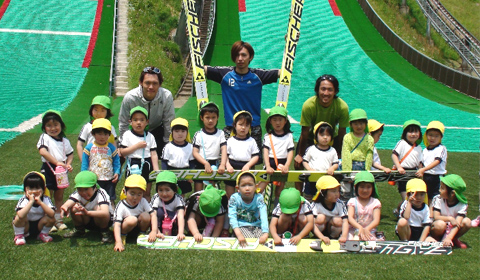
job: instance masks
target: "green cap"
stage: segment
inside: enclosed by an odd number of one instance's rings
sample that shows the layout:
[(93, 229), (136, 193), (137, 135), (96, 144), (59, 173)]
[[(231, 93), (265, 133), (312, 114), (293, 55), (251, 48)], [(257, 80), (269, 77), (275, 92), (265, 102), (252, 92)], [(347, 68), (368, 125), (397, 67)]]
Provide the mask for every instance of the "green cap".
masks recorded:
[(46, 115), (51, 114), (55, 114), (59, 116), (61, 119), (62, 117), (60, 111), (55, 110), (51, 109), (47, 110), (42, 116), (42, 120)]
[(169, 171), (163, 171), (159, 173), (156, 178), (156, 183), (165, 182), (170, 183), (177, 184), (177, 180), (178, 181), (176, 176), (173, 172)]
[(133, 108), (130, 111), (130, 118), (134, 113), (139, 112), (143, 113), (146, 117), (148, 120), (148, 113), (146, 109), (140, 106), (137, 106)]
[(94, 97), (94, 99), (92, 101), (91, 106), (98, 105), (100, 105), (110, 110), (111, 108), (111, 100), (108, 96), (102, 95), (101, 95)]
[[(403, 130), (404, 132), (406, 128), (412, 125), (418, 126), (418, 127), (421, 133), (421, 126), (420, 122), (417, 121), (413, 119), (410, 120), (406, 121), (403, 125)], [(416, 141), (416, 144), (417, 146), (421, 144), (422, 140), (422, 137), (418, 137), (420, 138)]]
[(199, 198), (199, 209), (205, 217), (215, 217), (219, 212), (221, 205), (222, 196), (226, 195), (226, 191), (217, 189), (211, 185), (208, 185), (205, 189), (201, 194)]
[(270, 122), (270, 118), (274, 116), (282, 116), (286, 118), (287, 122), (288, 123), (289, 123), (288, 116), (288, 112), (286, 108), (279, 106), (275, 106), (271, 108), (269, 112), (269, 116), (266, 122), (266, 129), (268, 132), (271, 128), (273, 130), (272, 126)]
[[(351, 111), (349, 115), (349, 122), (352, 122), (358, 120), (365, 120), (368, 122), (368, 120), (366, 111), (362, 109), (355, 109)], [(365, 133), (367, 133), (369, 132), (367, 123), (365, 127)], [(350, 130), (353, 131), (353, 129), (350, 124)]]
[(466, 189), (466, 184), (462, 178), (458, 175), (454, 174), (450, 174), (443, 177), (440, 177), (441, 182), (455, 191), (455, 194), (458, 200), (462, 203), (466, 204), (468, 203), (466, 198), (463, 194), (463, 193)]
[(300, 193), (296, 188), (285, 188), (281, 193), (279, 198), (279, 202), (282, 213), (289, 214), (293, 214), (298, 211), (302, 201)]
[(96, 186), (98, 189), (97, 178), (96, 174), (90, 171), (80, 171), (76, 176), (74, 180), (75, 184), (75, 189), (78, 188), (87, 188)]
[(357, 188), (357, 185), (362, 182), (373, 183), (373, 187), (374, 185), (372, 196), (375, 198), (379, 198), (374, 176), (368, 171), (362, 171), (358, 173), (357, 173), (355, 177), (354, 182), (355, 188)]
[(198, 123), (200, 128), (203, 128), (204, 126), (204, 124), (200, 117), (201, 110), (205, 107), (208, 106), (212, 106), (216, 107), (218, 111), (220, 111), (218, 105), (213, 102), (208, 102), (203, 104), (202, 104), (199, 111), (197, 118)]

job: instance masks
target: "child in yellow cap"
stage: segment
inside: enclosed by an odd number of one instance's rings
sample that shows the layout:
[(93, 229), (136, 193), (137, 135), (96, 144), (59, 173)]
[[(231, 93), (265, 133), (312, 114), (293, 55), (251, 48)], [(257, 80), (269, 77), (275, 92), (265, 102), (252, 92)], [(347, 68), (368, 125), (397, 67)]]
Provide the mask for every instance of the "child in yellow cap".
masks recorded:
[(422, 177), (427, 186), (427, 192), (430, 203), (433, 197), (439, 194), (440, 182), (440, 176), (446, 174), (447, 150), (445, 146), (441, 144), (445, 129), (444, 125), (438, 121), (433, 121), (428, 124), (424, 137), (424, 143), (426, 147), (423, 151), (423, 157), (422, 166), (416, 173), (417, 177)]
[(115, 209), (114, 216), (114, 233), (115, 243), (114, 250), (119, 252), (124, 251), (125, 247), (124, 247), (127, 234), (134, 232), (145, 233), (149, 227), (151, 231), (148, 236), (148, 241), (152, 242), (156, 241), (158, 224), (156, 215), (152, 207), (144, 197), (143, 197), (146, 190), (146, 182), (144, 178), (136, 173), (128, 177), (125, 181), (125, 187), (124, 189), (126, 198), (118, 203)]
[[(369, 133), (372, 137), (374, 141), (374, 144), (378, 143), (383, 133), (384, 129), (384, 123), (380, 123), (379, 121), (373, 119), (369, 119), (368, 121), (368, 125)], [(373, 152), (373, 161), (371, 170), (373, 171), (378, 170), (384, 171), (386, 173), (390, 173), (391, 169), (386, 167), (381, 164), (381, 160), (378, 154), (378, 152), (375, 146), (374, 145)]]
[(281, 234), (284, 238), (289, 238), (289, 244), (296, 244), (310, 233), (313, 228), (313, 217), (310, 203), (304, 199), (296, 188), (286, 188), (281, 193), (279, 199), (279, 203), (272, 212), (272, 216), (269, 228), (275, 244), (282, 244)]
[(407, 241), (426, 241), (427, 238), (430, 232), (431, 222), (430, 212), (426, 190), (426, 185), (424, 181), (417, 178), (415, 178), (408, 181), (406, 185), (406, 189), (407, 195), (406, 199), (402, 204), (400, 208), (400, 218), (397, 223), (396, 229), (396, 233), (400, 240)]
[(441, 185), (440, 190), (440, 194), (434, 197), (432, 201), (433, 215), (433, 222), (431, 232), (432, 237), (439, 241), (443, 241), (444, 245), (449, 246), (453, 245), (466, 250), (467, 245), (460, 241), (459, 238), (465, 234), (471, 228), (471, 221), (467, 216), (468, 202), (463, 193), (466, 189), (466, 185), (463, 179), (459, 175), (451, 174), (444, 177), (440, 177)]
[(315, 219), (314, 234), (326, 244), (330, 244), (330, 237), (336, 239), (340, 242), (344, 243), (348, 237), (349, 226), (347, 209), (344, 203), (340, 199), (340, 183), (332, 176), (328, 175), (324, 175), (316, 183), (317, 192), (313, 199), (313, 212)]

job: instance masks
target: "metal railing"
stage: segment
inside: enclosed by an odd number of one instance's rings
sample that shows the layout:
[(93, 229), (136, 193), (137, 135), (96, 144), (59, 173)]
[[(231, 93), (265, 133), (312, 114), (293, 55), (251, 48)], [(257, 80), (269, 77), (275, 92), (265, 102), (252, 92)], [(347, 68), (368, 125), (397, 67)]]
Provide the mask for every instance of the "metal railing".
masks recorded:
[(115, 74), (116, 54), (116, 49), (117, 27), (117, 10), (118, 12), (117, 4), (118, 0), (114, 0), (114, 6), (113, 27), (113, 33), (112, 37), (111, 56), (110, 69), (109, 86), (109, 96), (112, 97), (115, 90)]

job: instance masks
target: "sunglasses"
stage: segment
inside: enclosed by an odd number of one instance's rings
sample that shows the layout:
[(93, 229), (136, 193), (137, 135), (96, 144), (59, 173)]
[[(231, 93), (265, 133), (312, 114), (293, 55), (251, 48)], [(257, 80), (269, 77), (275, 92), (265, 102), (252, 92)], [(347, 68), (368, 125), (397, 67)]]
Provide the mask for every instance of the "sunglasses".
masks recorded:
[(333, 76), (329, 75), (324, 75), (320, 77), (320, 80), (324, 80), (333, 81), (335, 78)]
[(156, 74), (160, 74), (161, 73), (160, 69), (159, 69), (155, 67), (147, 67), (143, 69), (143, 73), (150, 73), (152, 72)]

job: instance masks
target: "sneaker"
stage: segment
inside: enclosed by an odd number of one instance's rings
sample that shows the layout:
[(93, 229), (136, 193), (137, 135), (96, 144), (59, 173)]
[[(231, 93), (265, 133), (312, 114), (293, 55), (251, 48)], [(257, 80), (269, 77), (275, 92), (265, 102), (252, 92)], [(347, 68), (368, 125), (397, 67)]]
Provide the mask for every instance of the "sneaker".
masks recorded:
[(52, 237), (45, 233), (40, 233), (37, 238), (39, 240), (40, 240), (45, 243), (51, 242), (53, 239)]
[(471, 221), (471, 226), (474, 227), (478, 227), (480, 224), (480, 216), (477, 217), (477, 218)]
[[(106, 243), (112, 243), (113, 241), (112, 235), (111, 235), (110, 231), (103, 231), (105, 232), (101, 232), (102, 237), (101, 242), (105, 244)], [(123, 240), (122, 241), (123, 243)]]
[(83, 237), (85, 234), (85, 230), (82, 230), (74, 229), (68, 232), (63, 235), (64, 238), (72, 238)]
[(25, 236), (22, 234), (18, 234), (20, 235), (15, 235), (14, 240), (15, 245), (25, 245), (26, 243)]
[(460, 240), (456, 238), (455, 237), (452, 241), (455, 247), (462, 249), (466, 249), (468, 248), (466, 244), (460, 241)]
[(50, 233), (54, 233), (58, 231), (57, 227), (54, 225), (49, 232)]
[[(54, 228), (55, 226), (58, 231), (69, 229), (68, 228), (63, 222), (63, 220), (59, 219), (61, 220), (56, 220)], [(52, 228), (53, 230), (53, 227)]]
[(383, 231), (377, 231), (376, 233), (376, 237), (377, 241), (385, 241), (385, 236)]

